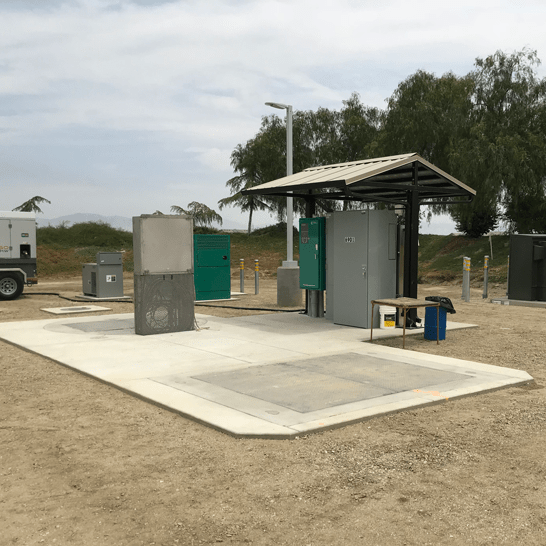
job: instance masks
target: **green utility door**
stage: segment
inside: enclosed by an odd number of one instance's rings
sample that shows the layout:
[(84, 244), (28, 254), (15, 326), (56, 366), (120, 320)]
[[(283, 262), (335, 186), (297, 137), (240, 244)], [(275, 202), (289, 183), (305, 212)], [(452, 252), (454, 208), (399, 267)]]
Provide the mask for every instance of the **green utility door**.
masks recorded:
[(196, 294), (196, 300), (230, 299), (231, 295), (230, 268), (230, 235), (202, 235), (194, 234), (194, 278)]
[(300, 229), (299, 252), (300, 280), (300, 288), (311, 290), (325, 290), (325, 218), (306, 218), (299, 221)]

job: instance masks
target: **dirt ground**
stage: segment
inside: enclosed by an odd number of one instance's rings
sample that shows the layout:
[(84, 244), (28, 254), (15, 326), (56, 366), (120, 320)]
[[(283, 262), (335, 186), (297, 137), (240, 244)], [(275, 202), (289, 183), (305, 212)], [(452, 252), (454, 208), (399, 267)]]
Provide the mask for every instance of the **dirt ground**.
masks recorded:
[[(236, 439), (154, 406), (37, 355), (0, 342), (0, 544), (78, 546), (233, 544), (237, 545), (457, 545), (546, 545), (546, 472), (545, 309), (494, 305), (481, 299), (481, 289), (472, 289), (470, 303), (462, 302), (460, 285), (420, 285), (420, 295), (447, 295), (458, 312), (447, 320), (475, 323), (480, 328), (451, 332), (439, 346), (418, 336), (407, 337), (406, 349), (526, 370), (535, 378), (535, 383), (446, 402), (292, 440)], [(39, 309), (82, 304), (39, 292), (55, 292), (70, 298), (80, 290), (81, 279), (45, 279), (14, 302), (0, 302), (0, 322), (54, 318)], [(230, 305), (273, 308), (276, 303), (275, 279), (262, 279), (259, 296), (246, 295)], [(230, 316), (255, 312), (198, 306), (197, 313)], [(107, 303), (111, 313), (132, 312), (132, 303)], [(402, 338), (380, 342), (401, 348)], [(502, 296), (505, 287), (493, 287), (491, 295)], [(126, 279), (126, 294), (132, 292), (132, 282)], [(254, 283), (250, 278), (246, 285), (253, 293)]]

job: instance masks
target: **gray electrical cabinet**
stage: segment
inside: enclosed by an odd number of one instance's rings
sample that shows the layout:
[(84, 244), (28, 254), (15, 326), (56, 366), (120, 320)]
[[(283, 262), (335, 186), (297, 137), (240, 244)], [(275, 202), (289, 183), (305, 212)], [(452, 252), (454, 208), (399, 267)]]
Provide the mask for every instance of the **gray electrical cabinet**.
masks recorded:
[[(381, 210), (336, 211), (326, 218), (326, 319), (332, 320), (336, 324), (370, 329), (371, 300), (396, 297), (397, 255), (397, 217), (393, 211)], [(379, 310), (377, 305), (374, 318), (374, 327), (379, 326)]]
[(193, 330), (195, 322), (194, 309), (195, 292), (193, 262), (193, 221), (191, 217), (180, 215), (142, 215), (133, 219), (135, 333), (141, 335), (146, 335)]
[(510, 255), (508, 285), (508, 299), (535, 301), (546, 301), (546, 234), (515, 234), (510, 236)]
[(123, 275), (122, 252), (100, 252), (96, 254), (96, 263), (82, 264), (82, 290), (84, 295), (99, 298), (112, 298), (123, 297)]

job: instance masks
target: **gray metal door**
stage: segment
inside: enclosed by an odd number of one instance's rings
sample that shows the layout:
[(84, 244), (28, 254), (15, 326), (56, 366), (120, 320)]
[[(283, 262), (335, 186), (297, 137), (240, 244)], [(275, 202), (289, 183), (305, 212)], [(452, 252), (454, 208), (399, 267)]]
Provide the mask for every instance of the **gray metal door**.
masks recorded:
[(364, 328), (368, 328), (369, 317), (367, 312), (368, 306), (368, 213), (364, 211), (351, 211), (335, 215), (334, 230), (334, 254), (335, 266), (333, 323), (338, 324)]

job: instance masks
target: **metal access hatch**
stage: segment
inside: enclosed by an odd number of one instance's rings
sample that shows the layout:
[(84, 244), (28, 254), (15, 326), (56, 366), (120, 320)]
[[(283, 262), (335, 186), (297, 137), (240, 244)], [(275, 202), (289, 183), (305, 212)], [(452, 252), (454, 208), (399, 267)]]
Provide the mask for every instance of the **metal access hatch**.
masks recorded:
[(230, 262), (230, 235), (214, 235), (194, 234), (194, 275), (196, 296), (196, 300), (230, 299), (231, 295)]

